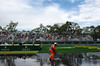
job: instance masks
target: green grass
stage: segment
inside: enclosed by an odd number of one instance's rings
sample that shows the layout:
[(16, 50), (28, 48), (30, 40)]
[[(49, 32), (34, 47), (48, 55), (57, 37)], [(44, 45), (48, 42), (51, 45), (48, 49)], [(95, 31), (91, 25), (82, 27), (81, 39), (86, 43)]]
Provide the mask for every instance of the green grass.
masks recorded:
[[(100, 46), (93, 46), (79, 45), (60, 45), (56, 47), (56, 52), (59, 53), (77, 53), (90, 52), (100, 52)], [(41, 52), (40, 50), (39, 53), (49, 53), (49, 50), (50, 46), (42, 46)]]

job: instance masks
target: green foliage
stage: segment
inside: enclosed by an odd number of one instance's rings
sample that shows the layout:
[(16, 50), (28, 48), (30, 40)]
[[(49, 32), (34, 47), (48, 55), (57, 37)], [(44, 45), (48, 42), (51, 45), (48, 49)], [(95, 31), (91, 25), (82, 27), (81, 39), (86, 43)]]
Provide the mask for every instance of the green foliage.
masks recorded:
[(37, 28), (32, 30), (34, 32), (38, 32), (38, 33), (42, 32), (47, 33), (51, 33), (56, 34), (54, 33), (61, 35), (90, 35), (94, 38), (100, 38), (100, 26), (94, 27), (95, 26), (90, 26), (82, 28), (80, 28), (80, 27), (77, 23), (68, 21), (65, 22), (67, 23), (60, 25), (59, 24), (59, 23), (52, 25), (54, 26), (50, 25), (44, 26), (41, 24), (40, 23), (40, 27)]
[(18, 24), (18, 22), (15, 23), (11, 21), (8, 26), (7, 24), (5, 27), (0, 26), (0, 30), (3, 32), (14, 32), (18, 30), (16, 29), (15, 29)]
[[(90, 35), (94, 38), (100, 38), (100, 25), (99, 25), (96, 27), (92, 26), (88, 26), (83, 28), (80, 28), (80, 27), (77, 23), (68, 21), (65, 22), (67, 23), (60, 25), (59, 24), (59, 23), (52, 25), (54, 26), (50, 25), (44, 26), (41, 22), (40, 26), (30, 31), (23, 30), (22, 32), (30, 32), (43, 33), (50, 33), (64, 35)], [(15, 23), (11, 21), (8, 26), (7, 24), (5, 27), (0, 26), (0, 31), (5, 32), (15, 32), (18, 30), (16, 28), (18, 24), (18, 22)]]
[(76, 23), (67, 21), (67, 22), (60, 27), (60, 32), (62, 32), (68, 34), (74, 34), (72, 35), (79, 33), (80, 31), (80, 26)]

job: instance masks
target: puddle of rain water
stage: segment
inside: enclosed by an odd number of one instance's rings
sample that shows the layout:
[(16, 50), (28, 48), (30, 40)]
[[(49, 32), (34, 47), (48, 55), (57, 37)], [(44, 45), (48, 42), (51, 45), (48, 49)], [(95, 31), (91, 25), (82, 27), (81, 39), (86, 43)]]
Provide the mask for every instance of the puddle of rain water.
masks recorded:
[(0, 56), (0, 66), (52, 66), (50, 65), (55, 66), (100, 66), (100, 62), (99, 64), (100, 60), (100, 53), (62, 53), (56, 54), (55, 59), (55, 61), (54, 62), (50, 62), (48, 58), (50, 57), (50, 54), (46, 53), (43, 53), (34, 55), (28, 56), (15, 56), (17, 55), (13, 56)]

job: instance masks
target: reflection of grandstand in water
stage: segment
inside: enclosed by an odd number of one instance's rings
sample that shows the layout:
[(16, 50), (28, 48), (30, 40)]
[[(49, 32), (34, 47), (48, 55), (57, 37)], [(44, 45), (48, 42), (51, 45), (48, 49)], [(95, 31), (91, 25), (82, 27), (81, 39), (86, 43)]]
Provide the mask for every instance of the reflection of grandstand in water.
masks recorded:
[(82, 63), (83, 54), (81, 53), (66, 53), (64, 54), (60, 54), (56, 55), (61, 59), (61, 61), (64, 65), (71, 66), (80, 66)]
[[(95, 61), (96, 59), (100, 59), (100, 56), (95, 56), (95, 55), (88, 55), (88, 53), (60, 53), (56, 55), (57, 58), (60, 58), (57, 60), (54, 61), (54, 66), (81, 66), (81, 65), (85, 65), (84, 62), (89, 62), (89, 65), (90, 63), (100, 63), (98, 61)], [(40, 66), (44, 66), (45, 64), (50, 64), (49, 60), (46, 59), (37, 59), (37, 62), (40, 62)], [(93, 61), (91, 61), (92, 59)], [(98, 54), (98, 53), (97, 54)], [(59, 60), (60, 59), (60, 60)]]
[[(16, 66), (15, 63), (15, 61), (16, 57), (10, 56), (9, 57), (5, 56), (1, 56), (0, 59), (4, 65), (5, 66)], [(2, 66), (1, 64), (0, 66)]]
[[(24, 59), (24, 60), (31, 57), (32, 56), (0, 56), (0, 66), (16, 66), (16, 62), (18, 58), (20, 59)], [(22, 62), (21, 61), (21, 63), (22, 63)]]
[[(59, 58), (57, 59), (55, 59), (54, 64), (54, 66), (61, 66), (59, 65), (68, 66), (80, 66), (82, 64), (83, 54), (81, 53), (60, 53), (56, 55), (56, 58)], [(49, 64), (50, 64), (49, 60), (45, 59), (39, 59), (36, 61), (40, 62), (40, 66), (42, 66), (46, 64), (46, 63)]]
[[(59, 58), (59, 59), (54, 61), (54, 66), (82, 66), (80, 65), (84, 66), (85, 65), (84, 62), (89, 63), (87, 64), (95, 63), (93, 64), (97, 63), (98, 66), (99, 66), (99, 60), (97, 62), (96, 59), (99, 59), (100, 59), (100, 55), (98, 56), (97, 57), (98, 53), (91, 53), (93, 54), (89, 53), (59, 53), (54, 57)], [(51, 65), (49, 60), (45, 58), (43, 59), (44, 58), (41, 59), (40, 57), (40, 60), (38, 57), (40, 56), (34, 55), (30, 55), (32, 56), (0, 56), (0, 66), (21, 66), (21, 64), (26, 66), (28, 65), (31, 66), (50, 66)], [(40, 54), (41, 57), (44, 56), (44, 57), (47, 55), (49, 56), (49, 54), (47, 54), (45, 56), (44, 55), (45, 54)], [(35, 56), (39, 59), (36, 60), (35, 57)], [(24, 59), (24, 63), (23, 61)], [(27, 65), (25, 65), (26, 63)]]

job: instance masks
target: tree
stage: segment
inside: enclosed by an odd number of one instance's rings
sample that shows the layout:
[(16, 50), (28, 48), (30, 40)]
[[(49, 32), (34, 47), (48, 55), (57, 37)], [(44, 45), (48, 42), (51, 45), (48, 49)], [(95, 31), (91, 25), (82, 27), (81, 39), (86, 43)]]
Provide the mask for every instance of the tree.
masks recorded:
[(84, 34), (90, 34), (90, 28), (88, 27), (83, 27), (82, 32)]
[(58, 24), (54, 24), (53, 29), (54, 27), (54, 32), (57, 33), (61, 32), (60, 31), (60, 26)]
[(82, 31), (83, 34), (85, 35), (89, 35), (94, 38), (96, 38), (97, 37), (96, 32), (96, 28), (93, 26), (87, 26), (89, 27), (84, 27)]
[(78, 33), (80, 29), (80, 26), (76, 23), (67, 21), (67, 22), (60, 27), (60, 32), (67, 34), (73, 34), (73, 35)]
[(95, 31), (95, 27), (94, 26), (90, 26), (90, 32), (92, 35)]
[(10, 25), (5, 26), (7, 27), (7, 31), (10, 32), (15, 32), (16, 31), (16, 27), (18, 24), (18, 22), (15, 23), (11, 21), (9, 24)]
[(42, 34), (43, 31), (43, 27), (44, 28), (43, 24), (41, 22), (39, 29), (39, 30)]
[(78, 34), (80, 31), (80, 27), (77, 23), (71, 22), (73, 23), (69, 26), (71, 26), (71, 30), (72, 34)]
[(95, 37), (100, 39), (100, 24), (99, 26), (95, 27)]
[(15, 23), (11, 21), (8, 26), (7, 24), (5, 27), (0, 26), (0, 30), (3, 32), (16, 32), (18, 30), (16, 29), (15, 29), (18, 24), (18, 22)]
[(39, 27), (32, 30), (30, 31), (33, 32), (39, 33), (43, 33), (47, 32), (47, 27), (46, 27), (41, 23)]
[(0, 26), (0, 31), (2, 31), (2, 26)]
[(54, 24), (53, 26), (50, 26), (50, 28), (49, 32), (52, 33), (58, 33), (59, 32), (59, 28), (58, 24)]
[(0, 26), (0, 31), (5, 32), (7, 32), (7, 26), (5, 27)]
[(40, 32), (40, 28), (36, 28), (32, 30), (30, 31), (32, 32), (40, 33), (38, 32)]
[(26, 30), (22, 30), (22, 32), (28, 32)]
[(47, 25), (46, 28), (48, 33), (50, 33), (50, 30), (52, 26), (51, 25)]

